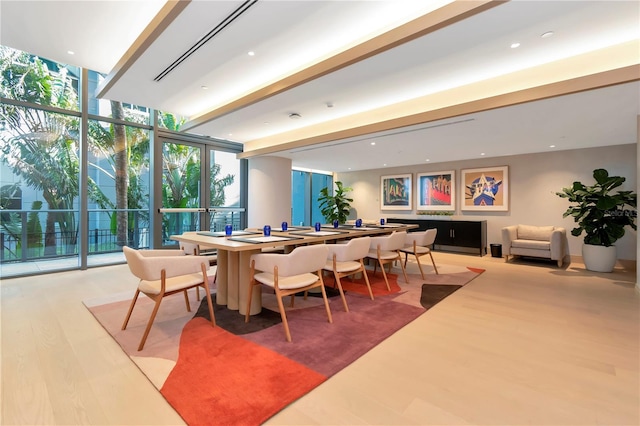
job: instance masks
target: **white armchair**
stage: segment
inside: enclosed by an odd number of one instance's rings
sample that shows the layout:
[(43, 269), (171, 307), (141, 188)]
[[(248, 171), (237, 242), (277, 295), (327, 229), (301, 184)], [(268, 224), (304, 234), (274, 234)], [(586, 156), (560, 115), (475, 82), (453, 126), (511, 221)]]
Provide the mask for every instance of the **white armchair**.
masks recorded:
[(402, 262), (400, 251), (404, 246), (407, 233), (405, 230), (400, 232), (394, 231), (392, 234), (384, 236), (370, 237), (370, 249), (367, 257), (378, 261), (374, 265), (374, 275), (378, 264), (380, 265), (387, 288), (390, 292), (390, 286), (386, 274), (384, 266), (386, 264), (390, 264), (389, 269), (391, 268), (391, 264), (397, 260), (400, 263), (406, 284), (409, 282), (404, 265)]
[(292, 341), (287, 319), (282, 299), (287, 296), (291, 296), (292, 305), (296, 292), (306, 292), (313, 288), (320, 288), (324, 302), (329, 324), (332, 323), (332, 317), (322, 278), (322, 270), (326, 261), (328, 250), (325, 244), (315, 244), (317, 245), (301, 246), (297, 247), (289, 254), (262, 253), (252, 255), (250, 259), (251, 277), (245, 322), (249, 322), (251, 301), (254, 286), (262, 284), (275, 290), (287, 342)]
[(551, 226), (513, 225), (502, 228), (503, 254), (505, 257), (505, 261), (509, 261), (509, 256), (526, 256), (546, 258), (557, 261), (558, 268), (562, 266), (566, 254), (565, 250), (566, 244), (566, 232), (564, 228)]
[(212, 300), (208, 283), (207, 271), (209, 267), (208, 261), (199, 256), (187, 256), (183, 250), (137, 250), (124, 246), (123, 251), (131, 272), (140, 280), (122, 327), (122, 331), (126, 329), (140, 292), (144, 294), (156, 302), (139, 345), (138, 351), (142, 350), (150, 331), (163, 298), (170, 295), (183, 292), (184, 294), (187, 311), (191, 312), (187, 290), (196, 287), (203, 287), (207, 300), (212, 327), (215, 326), (215, 320)]
[(354, 238), (343, 244), (327, 244), (328, 254), (324, 270), (332, 272), (337, 285), (344, 305), (345, 311), (349, 311), (340, 278), (353, 275), (357, 273), (362, 273), (366, 283), (371, 300), (375, 300), (373, 294), (366, 271), (363, 260), (368, 255), (370, 244), (370, 237), (364, 237)]
[(405, 240), (405, 247), (400, 250), (405, 253), (405, 268), (409, 254), (413, 254), (415, 256), (422, 278), (425, 279), (424, 273), (420, 261), (420, 257), (428, 254), (430, 257), (436, 274), (439, 274), (432, 254), (431, 247), (434, 243), (437, 235), (437, 228), (427, 229), (429, 230), (407, 233)]

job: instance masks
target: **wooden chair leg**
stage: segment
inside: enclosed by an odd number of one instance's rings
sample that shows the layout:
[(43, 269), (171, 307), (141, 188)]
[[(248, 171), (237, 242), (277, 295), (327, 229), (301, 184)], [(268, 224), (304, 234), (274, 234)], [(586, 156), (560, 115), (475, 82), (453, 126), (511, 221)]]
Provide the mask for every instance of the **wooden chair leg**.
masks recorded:
[(283, 302), (281, 294), (277, 294), (277, 300), (285, 333), (285, 335), (287, 342), (292, 342), (292, 340), (290, 332)]
[[(209, 288), (208, 279), (206, 272), (206, 267), (202, 264), (203, 281), (202, 285), (205, 292), (205, 296), (207, 299), (208, 308), (211, 321), (213, 327), (217, 326), (216, 325), (214, 311), (213, 304), (211, 296), (211, 292)], [(200, 291), (198, 289), (198, 296)], [(195, 288), (199, 289), (200, 286)]]
[(186, 306), (188, 312), (191, 312), (189, 300), (187, 291), (186, 289), (183, 291), (185, 300)]
[(200, 286), (196, 287), (196, 291), (197, 301), (200, 301), (200, 295), (199, 291), (200, 287), (198, 287)]
[(141, 292), (137, 289), (130, 305), (130, 307), (127, 314), (121, 329), (124, 330), (126, 329), (129, 320), (140, 293)]
[(418, 254), (414, 253), (414, 255), (416, 259), (421, 275), (421, 276), (424, 281), (425, 277), (424, 274), (420, 261)]
[(256, 282), (252, 279), (249, 285), (249, 292), (248, 297), (245, 318), (245, 323), (249, 322), (251, 306), (253, 290), (255, 283)]
[(324, 300), (325, 307), (329, 323), (333, 323), (332, 318), (332, 316), (329, 305), (328, 300), (322, 279), (320, 279), (321, 283), (321, 287), (320, 285), (322, 295)]
[(388, 291), (391, 291), (389, 283), (387, 277), (384, 267), (384, 265), (380, 261), (381, 268), (386, 285)]
[(141, 351), (143, 348), (158, 311), (162, 300), (164, 295), (156, 295), (155, 298), (155, 305), (151, 315), (142, 338), (138, 347), (138, 351)]
[(370, 283), (368, 279), (368, 277), (365, 267), (364, 269), (364, 265), (362, 265), (362, 273), (364, 277), (368, 290), (371, 300), (374, 300), (374, 297)]
[(438, 274), (439, 274), (439, 273), (436, 266), (433, 256), (431, 252), (429, 252), (429, 254), (431, 258), (432, 263), (434, 267), (435, 273)]
[(335, 281), (337, 284), (340, 295), (342, 299), (343, 305), (345, 309), (346, 312), (349, 312), (349, 309), (347, 303), (341, 283), (340, 278), (337, 273), (334, 273)]
[(409, 283), (408, 276), (407, 278), (406, 270), (401, 260), (401, 256), (398, 252), (398, 259), (400, 259), (400, 264), (403, 274), (406, 283)]

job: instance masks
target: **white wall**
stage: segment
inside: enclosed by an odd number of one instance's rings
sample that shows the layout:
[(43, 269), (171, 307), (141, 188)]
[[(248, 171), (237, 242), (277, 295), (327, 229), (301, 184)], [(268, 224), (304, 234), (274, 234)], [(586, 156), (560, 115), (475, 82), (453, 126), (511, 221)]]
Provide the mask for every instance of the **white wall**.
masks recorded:
[[(377, 219), (381, 217), (395, 217), (418, 218), (425, 217), (416, 215), (415, 202), (413, 211), (381, 211), (380, 206), (380, 176), (412, 173), (415, 187), (415, 173), (456, 170), (456, 211), (453, 218), (464, 220), (487, 220), (487, 243), (501, 243), (501, 228), (510, 224), (552, 225), (566, 227), (568, 236), (570, 255), (581, 256), (582, 237), (574, 237), (569, 234), (576, 224), (571, 218), (563, 219), (562, 214), (569, 206), (568, 201), (554, 194), (578, 180), (586, 184), (593, 183), (592, 171), (597, 168), (604, 168), (612, 175), (625, 176), (626, 182), (620, 189), (637, 191), (637, 143), (614, 146), (492, 158), (410, 166), (399, 168), (389, 168), (336, 174), (336, 179), (353, 188), (353, 208), (349, 218)], [(461, 212), (460, 207), (460, 169), (509, 165), (509, 186), (510, 208), (508, 212)], [(628, 227), (625, 236), (616, 243), (619, 260), (636, 260), (637, 232)]]
[(292, 187), (291, 176), (291, 160), (287, 158), (268, 156), (248, 159), (248, 189), (247, 214), (248, 228), (260, 228), (268, 224), (272, 227), (278, 227), (284, 221), (289, 221), (291, 216)]

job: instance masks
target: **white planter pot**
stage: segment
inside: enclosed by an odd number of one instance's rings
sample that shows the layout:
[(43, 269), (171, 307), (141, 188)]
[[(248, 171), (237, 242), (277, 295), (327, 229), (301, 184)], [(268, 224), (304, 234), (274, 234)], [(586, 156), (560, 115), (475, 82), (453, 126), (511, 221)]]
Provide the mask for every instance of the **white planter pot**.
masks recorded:
[(584, 263), (587, 270), (598, 272), (612, 272), (614, 268), (617, 258), (617, 251), (615, 246), (610, 246), (608, 247), (595, 245), (583, 244), (582, 249), (582, 254)]

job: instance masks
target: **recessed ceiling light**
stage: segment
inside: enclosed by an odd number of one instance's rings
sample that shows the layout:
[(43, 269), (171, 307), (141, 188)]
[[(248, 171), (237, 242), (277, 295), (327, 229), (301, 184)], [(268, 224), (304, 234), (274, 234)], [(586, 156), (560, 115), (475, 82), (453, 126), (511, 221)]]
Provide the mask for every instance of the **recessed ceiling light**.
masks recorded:
[(229, 132), (228, 136), (232, 136), (234, 134), (230, 133)]
[(548, 146), (551, 148), (555, 148), (556, 146), (557, 145), (552, 145), (554, 144)]
[(204, 85), (203, 86), (202, 84), (201, 89), (206, 90), (208, 89), (208, 86)]
[(69, 50), (66, 52), (70, 55), (74, 55), (76, 53), (73, 51)]
[(377, 144), (374, 142), (369, 143), (373, 146)]
[(271, 124), (268, 122), (264, 122), (265, 125)]
[(479, 154), (482, 156), (485, 156), (485, 153), (483, 152)]
[(388, 165), (386, 163), (382, 165), (386, 167)]
[(520, 43), (519, 42), (516, 42), (512, 43), (510, 47), (512, 48), (516, 48), (520, 46)]
[(289, 116), (289, 118), (293, 119), (297, 119), (301, 118), (301, 115), (297, 113), (290, 113)]
[(428, 162), (431, 160), (429, 159), (424, 160), (427, 162)]
[(249, 51), (248, 54), (250, 56), (255, 56), (255, 52), (253, 51)]
[(552, 31), (548, 31), (544, 33), (539, 37), (543, 38), (547, 38), (550, 37), (554, 35), (554, 32)]
[(333, 102), (327, 102), (326, 104), (327, 108), (332, 108), (334, 106)]

